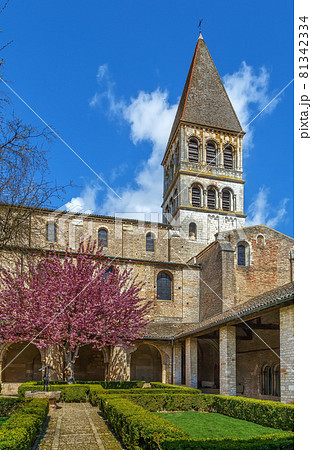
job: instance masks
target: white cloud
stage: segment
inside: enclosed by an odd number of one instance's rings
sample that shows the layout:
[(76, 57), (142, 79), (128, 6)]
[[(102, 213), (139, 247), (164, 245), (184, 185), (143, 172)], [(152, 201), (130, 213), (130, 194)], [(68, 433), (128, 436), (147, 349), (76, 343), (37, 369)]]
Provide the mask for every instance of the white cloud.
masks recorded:
[[(256, 73), (252, 66), (248, 66), (245, 61), (243, 61), (238, 71), (232, 74), (228, 74), (223, 77), (224, 81), (224, 85), (243, 128), (246, 133), (244, 140), (244, 150), (253, 147), (252, 137), (253, 133), (251, 126), (247, 126), (252, 119), (269, 103), (270, 99), (268, 91), (269, 79), (269, 73), (265, 67), (260, 68), (259, 73)], [(274, 101), (265, 111), (266, 113), (272, 111), (278, 102)]]
[(120, 110), (124, 119), (130, 124), (130, 136), (133, 143), (137, 145), (145, 141), (151, 142), (152, 147), (152, 151), (148, 160), (143, 162), (135, 179), (136, 187), (126, 187), (119, 194), (122, 199), (117, 199), (110, 192), (102, 208), (109, 214), (113, 214), (116, 212), (128, 212), (131, 217), (131, 213), (146, 212), (160, 212), (160, 204), (162, 196), (162, 168), (160, 164), (164, 153), (169, 135), (178, 104), (170, 105), (168, 101), (168, 92), (157, 89), (150, 93), (141, 91), (136, 98), (132, 98), (128, 105), (124, 104)]
[(90, 214), (94, 213), (97, 209), (96, 200), (96, 196), (98, 192), (101, 188), (95, 185), (86, 186), (79, 197), (74, 197), (68, 202), (64, 205), (64, 209), (69, 212), (73, 212), (86, 214)]
[(266, 186), (262, 186), (259, 190), (257, 195), (255, 199), (248, 208), (248, 217), (246, 220), (246, 226), (254, 225), (259, 224), (264, 224), (273, 228), (274, 228), (279, 224), (285, 219), (287, 213), (286, 206), (288, 201), (287, 197), (282, 200), (277, 208), (273, 208), (269, 203), (268, 199), (270, 191)]

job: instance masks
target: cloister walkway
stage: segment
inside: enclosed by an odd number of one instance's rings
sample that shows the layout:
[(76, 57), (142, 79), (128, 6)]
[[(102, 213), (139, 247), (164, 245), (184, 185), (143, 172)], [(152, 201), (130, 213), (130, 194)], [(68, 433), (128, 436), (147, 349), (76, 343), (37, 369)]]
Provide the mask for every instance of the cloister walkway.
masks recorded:
[(121, 450), (123, 447), (109, 429), (98, 408), (92, 406), (88, 403), (59, 403), (57, 409), (50, 410), (48, 418), (48, 424), (35, 444), (32, 450), (55, 450), (59, 449), (66, 450)]

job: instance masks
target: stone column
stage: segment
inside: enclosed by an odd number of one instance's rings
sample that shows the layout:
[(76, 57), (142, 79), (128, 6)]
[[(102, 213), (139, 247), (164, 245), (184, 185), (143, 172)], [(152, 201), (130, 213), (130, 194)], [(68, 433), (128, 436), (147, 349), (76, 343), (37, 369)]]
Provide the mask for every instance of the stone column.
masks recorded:
[(222, 192), (220, 191), (218, 192), (217, 193), (217, 199), (216, 197), (217, 204), (216, 209), (220, 210), (221, 208), (222, 210)]
[(111, 352), (109, 368), (109, 379), (113, 381), (117, 380), (126, 381), (130, 381), (130, 354), (127, 348), (121, 347), (113, 347)]
[(203, 190), (203, 204), (202, 206), (206, 208), (207, 206), (207, 190), (205, 187)]
[(219, 335), (220, 361), (220, 395), (229, 395), (236, 396), (236, 330), (235, 326), (225, 326), (219, 329)]
[(294, 402), (294, 304), (280, 309), (280, 370), (281, 402), (290, 404)]
[(185, 342), (185, 346), (186, 370), (185, 378), (186, 386), (193, 388), (197, 388), (197, 374), (198, 370), (197, 365), (197, 338), (187, 338)]
[(182, 379), (182, 344), (180, 343), (175, 343), (174, 347), (173, 376), (173, 383), (179, 385), (181, 385)]

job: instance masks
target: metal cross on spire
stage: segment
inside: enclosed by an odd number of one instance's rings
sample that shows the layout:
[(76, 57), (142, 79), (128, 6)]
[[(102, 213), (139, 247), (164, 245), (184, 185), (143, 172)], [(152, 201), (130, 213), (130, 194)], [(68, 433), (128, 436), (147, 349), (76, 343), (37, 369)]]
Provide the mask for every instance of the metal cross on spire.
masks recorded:
[(200, 18), (198, 28), (199, 28), (199, 32), (201, 35), (201, 26), (203, 19), (201, 19)]

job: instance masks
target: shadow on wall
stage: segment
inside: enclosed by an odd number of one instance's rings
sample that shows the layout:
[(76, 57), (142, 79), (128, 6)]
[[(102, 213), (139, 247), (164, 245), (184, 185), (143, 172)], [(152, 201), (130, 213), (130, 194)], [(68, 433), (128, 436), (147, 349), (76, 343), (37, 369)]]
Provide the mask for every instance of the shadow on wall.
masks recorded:
[(145, 380), (146, 382), (155, 381), (162, 382), (162, 365), (161, 356), (159, 350), (155, 347), (151, 345), (147, 344), (141, 344), (138, 348), (131, 356), (130, 373), (130, 380)]

